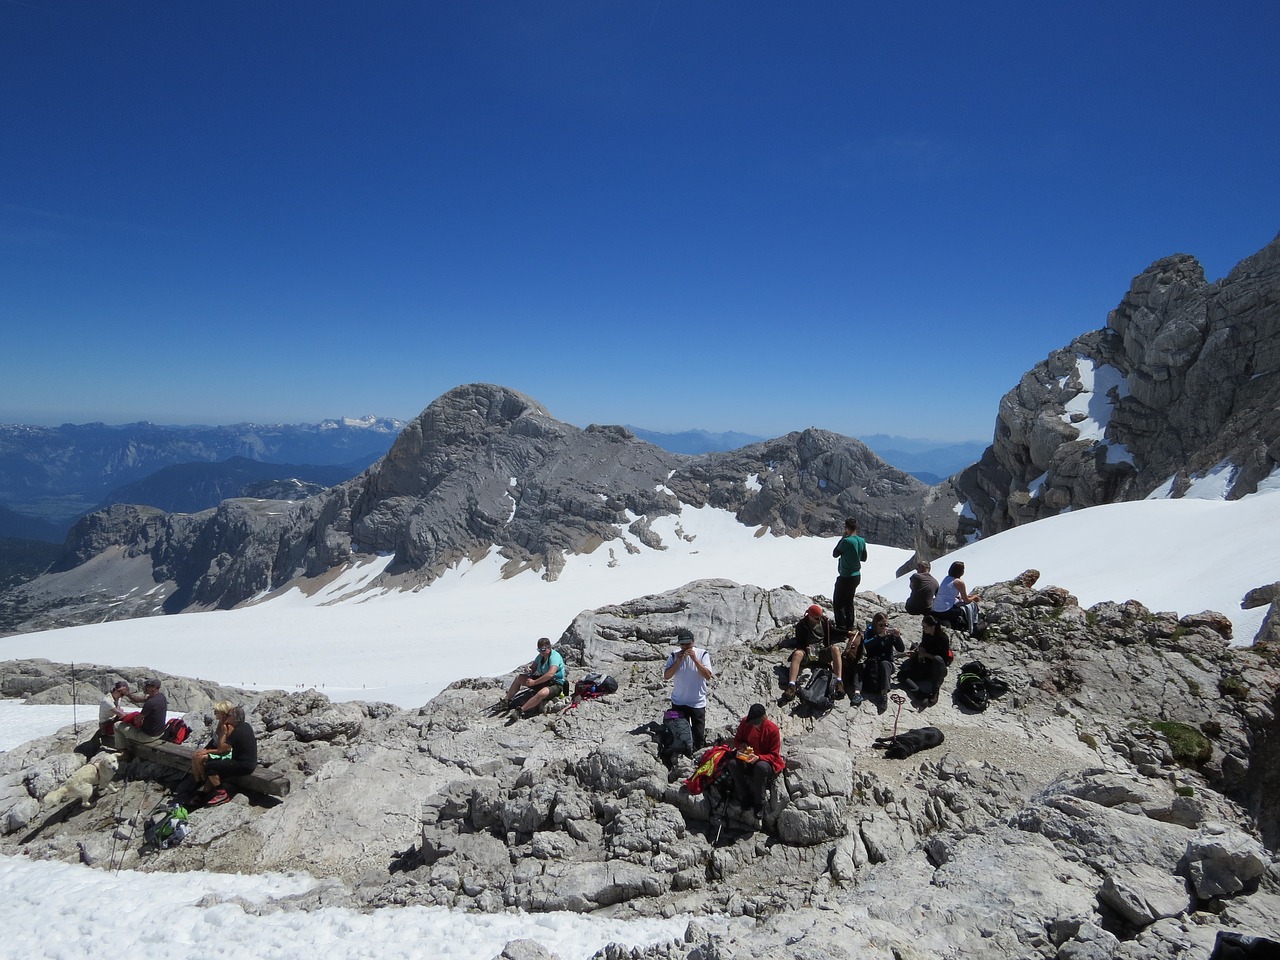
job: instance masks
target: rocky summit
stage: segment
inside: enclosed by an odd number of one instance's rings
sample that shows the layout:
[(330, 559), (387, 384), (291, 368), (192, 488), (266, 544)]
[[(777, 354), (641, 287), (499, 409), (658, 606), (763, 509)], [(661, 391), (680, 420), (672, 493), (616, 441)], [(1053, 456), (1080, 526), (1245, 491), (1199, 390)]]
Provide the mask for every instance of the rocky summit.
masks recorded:
[(653, 519), (708, 505), (733, 512), (741, 522), (775, 536), (839, 535), (843, 516), (858, 516), (867, 535), (882, 545), (908, 547), (914, 535), (914, 512), (925, 485), (880, 460), (860, 441), (813, 428), (735, 451), (690, 457), (669, 453), (614, 425), (579, 428), (555, 419), (537, 400), (503, 387), (473, 383), (447, 392), (404, 429), (384, 458), (360, 476), (298, 503), (235, 498), (200, 514), (170, 514), (153, 508), (119, 505), (91, 514), (76, 524), (53, 571), (0, 597), (0, 632), (28, 631), (101, 620), (126, 618), (195, 609), (225, 609), (304, 580), (315, 580), (358, 558), (391, 553), (392, 564), (370, 588), (422, 586), (460, 562), (478, 559), (495, 550), (504, 558), (508, 577), (529, 569), (550, 580), (557, 578), (566, 555), (588, 553), (607, 543), (627, 552), (664, 549), (661, 537), (650, 527)]
[[(1198, 261), (1185, 253), (1158, 260), (1137, 277), (1103, 329), (1087, 333), (1035, 366), (1000, 402), (993, 442), (978, 462), (932, 492), (922, 519), (921, 551), (935, 556), (958, 545), (967, 533), (989, 534), (1071, 509), (1154, 496), (1181, 497), (1199, 482), (1212, 483), (1216, 493), (1232, 500), (1251, 493), (1280, 466), (1280, 236), (1217, 282), (1208, 282)], [(951, 508), (965, 503), (968, 517), (957, 527)]]
[[(1280, 684), (1280, 649), (1271, 641), (1236, 649), (1220, 614), (1157, 612), (1130, 601), (1080, 608), (1067, 585), (1038, 586), (1032, 570), (1016, 580), (982, 587), (987, 628), (981, 639), (952, 636), (954, 659), (937, 704), (904, 695), (902, 703), (840, 700), (823, 714), (777, 703), (789, 636), (811, 597), (715, 580), (582, 613), (558, 639), (575, 679), (596, 671), (618, 679), (618, 692), (517, 720), (493, 709), (509, 678), (461, 680), (421, 709), (404, 711), (382, 704), (332, 703), (315, 691), (250, 693), (167, 679), (171, 709), (185, 709), (197, 742), (209, 733), (211, 698), (224, 695), (246, 704), (264, 764), (292, 782), (283, 802), (248, 797), (192, 813), (192, 835), (172, 850), (147, 851), (131, 840), (131, 821), (172, 774), (141, 761), (123, 765), (116, 786), (92, 807), (48, 810), (40, 802), (81, 764), (70, 729), (0, 756), (0, 851), (148, 870), (259, 871), (300, 867), (331, 882), (277, 906), (288, 911), (335, 903), (367, 909), (432, 903), (483, 911), (519, 909), (692, 917), (684, 939), (606, 957), (703, 959), (741, 957), (1183, 958), (1207, 956), (1219, 930), (1280, 938), (1277, 688)], [(692, 795), (681, 781), (694, 767), (684, 760), (673, 777), (658, 760), (656, 730), (670, 693), (660, 674), (675, 635), (685, 628), (710, 652), (715, 671), (708, 711), (708, 735), (726, 738), (752, 702), (764, 703), (781, 727), (787, 767), (772, 785), (762, 823), (714, 791)], [(40, 661), (0, 666), (2, 695), (66, 702), (68, 669)], [(1008, 691), (977, 713), (956, 698), (958, 675), (975, 659), (1006, 679)], [(874, 744), (928, 726), (942, 733), (942, 743), (899, 760)], [(859, 595), (859, 615), (885, 611), (910, 644), (920, 636), (916, 620), (882, 597)], [(80, 682), (104, 682), (118, 671), (79, 667)]]

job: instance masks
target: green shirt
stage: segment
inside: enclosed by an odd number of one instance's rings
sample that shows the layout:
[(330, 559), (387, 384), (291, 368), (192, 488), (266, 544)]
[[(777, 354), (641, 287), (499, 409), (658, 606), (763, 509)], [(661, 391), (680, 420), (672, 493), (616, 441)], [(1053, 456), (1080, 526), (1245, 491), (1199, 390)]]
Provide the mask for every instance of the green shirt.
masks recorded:
[(832, 555), (838, 558), (838, 576), (860, 576), (861, 562), (866, 559), (866, 541), (855, 533), (842, 537)]

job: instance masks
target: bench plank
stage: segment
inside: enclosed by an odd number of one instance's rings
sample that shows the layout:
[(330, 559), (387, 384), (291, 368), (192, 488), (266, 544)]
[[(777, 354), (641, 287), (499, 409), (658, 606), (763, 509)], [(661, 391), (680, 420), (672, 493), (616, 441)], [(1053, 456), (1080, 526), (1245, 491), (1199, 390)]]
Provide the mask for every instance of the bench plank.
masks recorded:
[[(176, 770), (189, 771), (196, 747), (162, 740), (149, 743), (139, 743), (130, 745), (138, 757)], [(289, 794), (290, 781), (280, 773), (259, 766), (251, 774), (235, 777), (226, 777), (225, 780), (241, 790), (283, 798)]]

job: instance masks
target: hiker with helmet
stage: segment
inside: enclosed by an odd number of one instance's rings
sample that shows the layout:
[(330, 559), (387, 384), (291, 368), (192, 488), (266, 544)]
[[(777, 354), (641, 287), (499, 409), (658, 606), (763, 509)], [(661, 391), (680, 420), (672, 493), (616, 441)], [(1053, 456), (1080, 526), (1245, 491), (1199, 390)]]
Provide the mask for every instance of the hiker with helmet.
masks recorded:
[(192, 758), (191, 773), (200, 786), (200, 791), (208, 794), (205, 806), (219, 805), (230, 800), (230, 794), (223, 785), (224, 778), (251, 774), (257, 765), (257, 746), (254, 732), (246, 720), (244, 709), (225, 700), (214, 703), (215, 729), (207, 746), (196, 751)]
[[(824, 613), (820, 604), (811, 604), (804, 615), (795, 625), (794, 650), (790, 657), (787, 685), (780, 702), (785, 703), (797, 697), (797, 680), (802, 668), (807, 665), (829, 664), (835, 679), (835, 697), (841, 697), (845, 693), (842, 662), (844, 657), (831, 621)], [(856, 654), (856, 642), (853, 642), (851, 651)]]
[(714, 675), (710, 655), (706, 650), (695, 646), (693, 632), (682, 628), (677, 635), (677, 649), (670, 654), (664, 664), (663, 679), (672, 682), (671, 710), (677, 710), (690, 721), (695, 751), (705, 747), (705, 720), (708, 684)]
[(867, 559), (866, 541), (858, 533), (858, 521), (851, 517), (844, 520), (844, 533), (831, 554), (838, 559), (838, 573), (832, 596), (835, 626), (838, 631), (855, 632), (854, 607), (854, 598), (861, 579), (861, 563)]
[(544, 637), (537, 641), (537, 657), (517, 674), (499, 707), (515, 707), (514, 699), (521, 690), (531, 690), (530, 694), (519, 706), (519, 716), (528, 716), (539, 708), (543, 702), (552, 696), (562, 696), (568, 693), (566, 667), (562, 654), (552, 649), (551, 639)]
[(136, 744), (148, 744), (159, 740), (164, 732), (167, 719), (167, 699), (161, 691), (160, 681), (154, 677), (143, 680), (143, 694), (126, 692), (122, 695), (134, 703), (141, 704), (140, 721), (138, 727), (123, 721), (115, 724), (114, 735), (114, 745), (125, 761), (133, 759), (132, 746)]
[(763, 819), (767, 788), (772, 779), (785, 768), (785, 761), (781, 754), (781, 735), (778, 726), (767, 718), (764, 704), (756, 703), (751, 706), (747, 715), (739, 723), (734, 740), (734, 757), (730, 769), (738, 802), (745, 809), (751, 809), (758, 821)]

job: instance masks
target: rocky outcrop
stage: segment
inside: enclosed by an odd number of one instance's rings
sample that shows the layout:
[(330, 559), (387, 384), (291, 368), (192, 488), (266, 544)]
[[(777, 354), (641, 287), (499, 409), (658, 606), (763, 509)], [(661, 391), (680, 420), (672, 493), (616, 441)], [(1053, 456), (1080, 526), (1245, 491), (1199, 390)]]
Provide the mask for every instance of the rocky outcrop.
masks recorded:
[(309, 578), (318, 578), (358, 557), (392, 554), (391, 564), (371, 588), (421, 586), (460, 562), (499, 552), (507, 577), (528, 569), (555, 580), (567, 555), (589, 552), (608, 542), (631, 552), (665, 547), (651, 522), (689, 506), (728, 509), (743, 523), (781, 537), (817, 533), (838, 535), (843, 516), (855, 515), (874, 542), (907, 547), (914, 536), (914, 512), (925, 485), (879, 461), (860, 441), (813, 429), (732, 452), (685, 458), (640, 441), (620, 426), (592, 426), (582, 429), (557, 420), (537, 401), (507, 388), (473, 383), (447, 392), (404, 429), (385, 458), (361, 476), (299, 503), (230, 499), (213, 510), (186, 516), (119, 504), (77, 522), (52, 573), (14, 589), (0, 599), (0, 631), (35, 630), (110, 617), (116, 619), (194, 609), (227, 608)]
[[(978, 463), (953, 478), (952, 504), (963, 504), (985, 536), (1070, 509), (1153, 496), (1183, 496), (1196, 482), (1212, 485), (1229, 499), (1249, 494), (1280, 465), (1280, 237), (1217, 282), (1207, 283), (1200, 264), (1187, 254), (1160, 259), (1139, 275), (1102, 330), (1085, 334), (1035, 367), (1001, 401), (992, 444)], [(967, 531), (946, 523), (945, 510), (935, 522), (921, 524), (918, 549), (932, 557), (952, 547)]]
[[(461, 680), (418, 711), (377, 704), (333, 704), (316, 692), (244, 694), (265, 762), (291, 780), (289, 799), (273, 807), (235, 803), (196, 812), (189, 841), (148, 861), (125, 843), (141, 784), (59, 823), (38, 820), (38, 800), (68, 772), (68, 732), (0, 757), (0, 851), (109, 864), (114, 843), (127, 867), (253, 871), (302, 867), (334, 882), (313, 900), (362, 908), (431, 903), (485, 911), (513, 909), (700, 916), (683, 942), (654, 946), (645, 957), (765, 956), (1172, 957), (1206, 954), (1219, 928), (1280, 935), (1276, 769), (1278, 661), (1269, 644), (1233, 649), (1224, 618), (1210, 611), (1177, 617), (1127, 601), (1081, 609), (1063, 586), (1032, 587), (1030, 577), (981, 587), (990, 628), (982, 641), (953, 638), (958, 664), (975, 657), (1004, 674), (1011, 691), (977, 714), (951, 700), (956, 666), (937, 706), (905, 699), (901, 711), (843, 702), (817, 719), (774, 705), (785, 651), (778, 649), (811, 597), (713, 580), (581, 614), (558, 640), (575, 674), (603, 670), (620, 680), (618, 694), (518, 722), (488, 711), (507, 679)], [(710, 734), (726, 736), (751, 702), (765, 702), (782, 727), (787, 768), (773, 786), (762, 825), (732, 803), (688, 794), (657, 760), (654, 728), (669, 695), (660, 668), (678, 629), (690, 629), (711, 652), (716, 673), (708, 715)], [(944, 745), (898, 762), (873, 749), (874, 739), (926, 724), (945, 731)], [(912, 641), (916, 622), (874, 594), (859, 597), (860, 615), (883, 609)], [(201, 736), (210, 721), (196, 710), (188, 718)]]

